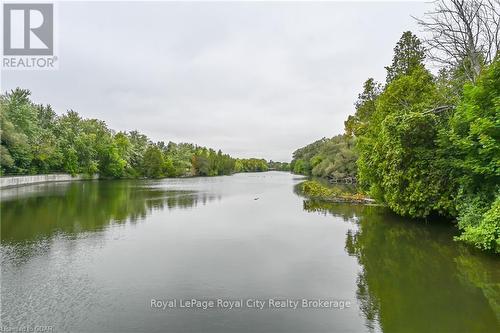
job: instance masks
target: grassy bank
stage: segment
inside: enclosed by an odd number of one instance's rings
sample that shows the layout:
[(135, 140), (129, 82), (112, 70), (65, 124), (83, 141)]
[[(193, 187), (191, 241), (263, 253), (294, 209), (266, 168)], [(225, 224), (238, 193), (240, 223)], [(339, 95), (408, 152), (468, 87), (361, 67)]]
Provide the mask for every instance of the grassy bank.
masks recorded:
[(351, 193), (343, 191), (340, 188), (327, 186), (315, 180), (309, 180), (300, 184), (300, 189), (302, 194), (307, 197), (311, 199), (317, 199), (332, 202), (361, 203), (359, 204), (375, 204), (375, 200), (374, 200), (363, 194), (358, 192), (354, 193)]

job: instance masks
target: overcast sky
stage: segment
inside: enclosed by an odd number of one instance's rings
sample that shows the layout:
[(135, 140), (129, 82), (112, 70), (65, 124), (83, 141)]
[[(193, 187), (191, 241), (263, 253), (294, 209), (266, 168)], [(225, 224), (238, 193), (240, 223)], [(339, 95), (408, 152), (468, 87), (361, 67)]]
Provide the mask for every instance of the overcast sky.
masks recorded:
[(294, 150), (322, 137), (330, 137), (342, 132), (344, 119), (354, 111), (353, 104), (365, 80), (370, 76), (382, 81), (386, 78), (384, 67), (391, 62), (393, 47), (404, 30), (419, 31), (411, 15), (421, 16), (430, 6), (422, 2), (348, 3), (130, 3), (60, 3), (58, 9), (59, 69), (54, 71), (3, 71), (1, 81), (3, 91), (21, 87), (30, 89), (35, 102), (51, 104), (59, 114), (71, 108), (86, 117), (103, 119), (114, 130), (138, 130), (156, 141), (191, 142), (220, 149), (237, 157), (262, 157), (275, 160), (289, 161)]

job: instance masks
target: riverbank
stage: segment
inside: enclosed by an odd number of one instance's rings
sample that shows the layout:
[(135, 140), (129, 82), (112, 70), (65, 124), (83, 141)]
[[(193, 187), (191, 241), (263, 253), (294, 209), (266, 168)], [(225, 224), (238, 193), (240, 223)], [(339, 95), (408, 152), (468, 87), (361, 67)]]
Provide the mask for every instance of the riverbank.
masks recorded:
[(336, 203), (346, 203), (369, 204), (376, 204), (375, 200), (363, 194), (358, 192), (352, 193), (344, 192), (338, 188), (326, 186), (317, 181), (313, 180), (309, 180), (300, 184), (300, 189), (302, 194), (307, 197), (311, 199), (316, 199)]
[(73, 176), (69, 174), (46, 174), (42, 175), (33, 175), (11, 176), (4, 176), (0, 177), (0, 189), (4, 189), (30, 185), (55, 182), (76, 181), (96, 179), (98, 178), (98, 175), (91, 176), (87, 175), (77, 175)]
[[(42, 175), (31, 175), (9, 176), (4, 176), (0, 177), (0, 189), (5, 189), (37, 184), (58, 182), (73, 181), (108, 179), (129, 179), (127, 180), (136, 179), (165, 179), (178, 178), (180, 179), (185, 178), (208, 177), (217, 177), (215, 176), (210, 176), (188, 175), (176, 177), (148, 178), (131, 178), (117, 178), (101, 177), (97, 174), (90, 176), (91, 175), (82, 174), (73, 176), (69, 174), (46, 174)], [(247, 172), (236, 172), (225, 176), (230, 176), (241, 173), (249, 173)], [(269, 170), (269, 171), (284, 172), (288, 172), (286, 171)], [(254, 171), (257, 172), (269, 172), (267, 171)]]

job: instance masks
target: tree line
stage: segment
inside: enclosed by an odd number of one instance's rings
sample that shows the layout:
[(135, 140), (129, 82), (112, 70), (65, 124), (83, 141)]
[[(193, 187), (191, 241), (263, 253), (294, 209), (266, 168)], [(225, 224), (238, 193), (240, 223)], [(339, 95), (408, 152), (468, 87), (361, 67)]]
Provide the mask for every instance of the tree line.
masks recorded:
[[(343, 167), (338, 164), (347, 155), (355, 159), (356, 168), (352, 169), (352, 160), (348, 159), (345, 168), (357, 177), (361, 189), (399, 214), (405, 216), (425, 218), (437, 213), (457, 220), (461, 235), (456, 238), (482, 249), (500, 253), (500, 64), (499, 46), (500, 7), (498, 1), (469, 1), (453, 0), (434, 3), (437, 8), (418, 21), (430, 37), (423, 41), (410, 31), (404, 32), (395, 47), (392, 63), (386, 67), (387, 77), (384, 83), (376, 82), (372, 77), (366, 80), (355, 104), (355, 113), (345, 121), (345, 134), (329, 139), (323, 139), (294, 152), (292, 164), (293, 172), (325, 176), (341, 171)], [(439, 72), (435, 75), (425, 66), (426, 58), (440, 64)], [(325, 148), (339, 142), (338, 148), (330, 150)], [(320, 163), (328, 163), (328, 168), (322, 168)]]
[(254, 172), (267, 171), (270, 167), (281, 170), (287, 170), (287, 164), (254, 158), (246, 159), (236, 159), (221, 151), (188, 143), (154, 142), (136, 130), (128, 132), (116, 132), (106, 126), (106, 122), (96, 119), (85, 119), (72, 110), (58, 116), (50, 105), (35, 104), (30, 99), (30, 91), (18, 88), (0, 96), (0, 121), (1, 125), (0, 170), (1, 175), (17, 175), (62, 172), (73, 174), (97, 174), (105, 178), (135, 178), (144, 177), (149, 178), (228, 175), (237, 172)]

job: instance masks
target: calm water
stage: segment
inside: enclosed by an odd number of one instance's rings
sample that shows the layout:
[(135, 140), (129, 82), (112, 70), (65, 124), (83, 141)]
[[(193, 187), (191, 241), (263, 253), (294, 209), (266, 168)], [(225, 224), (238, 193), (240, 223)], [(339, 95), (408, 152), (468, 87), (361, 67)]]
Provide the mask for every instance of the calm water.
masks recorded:
[[(57, 332), (403, 332), (500, 332), (500, 262), (498, 258), (476, 253), (452, 241), (455, 230), (445, 224), (429, 224), (398, 218), (382, 208), (351, 205), (329, 205), (305, 200), (297, 193), (296, 186), (302, 179), (286, 173), (271, 172), (223, 177), (146, 181), (108, 181), (48, 184), (3, 191), (1, 205), (2, 327), (47, 325)], [(177, 309), (151, 310), (152, 299), (334, 299), (352, 302), (349, 308), (297, 309)]]

